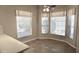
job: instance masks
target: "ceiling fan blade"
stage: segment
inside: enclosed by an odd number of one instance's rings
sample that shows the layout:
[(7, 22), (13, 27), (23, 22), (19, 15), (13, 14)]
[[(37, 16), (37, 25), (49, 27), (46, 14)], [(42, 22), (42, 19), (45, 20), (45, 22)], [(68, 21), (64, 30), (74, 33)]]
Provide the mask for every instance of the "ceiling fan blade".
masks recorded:
[(56, 7), (56, 5), (50, 5), (50, 7)]

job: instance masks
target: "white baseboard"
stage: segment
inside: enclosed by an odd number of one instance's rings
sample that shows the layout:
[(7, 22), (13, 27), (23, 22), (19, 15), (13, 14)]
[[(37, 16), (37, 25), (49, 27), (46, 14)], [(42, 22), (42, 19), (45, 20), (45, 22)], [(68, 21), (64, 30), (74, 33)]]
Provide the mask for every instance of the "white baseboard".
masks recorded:
[(22, 43), (30, 42), (28, 41), (30, 41), (38, 39), (36, 38), (38, 37), (34, 38), (28, 40)]
[(49, 37), (38, 37), (38, 39), (49, 39)]

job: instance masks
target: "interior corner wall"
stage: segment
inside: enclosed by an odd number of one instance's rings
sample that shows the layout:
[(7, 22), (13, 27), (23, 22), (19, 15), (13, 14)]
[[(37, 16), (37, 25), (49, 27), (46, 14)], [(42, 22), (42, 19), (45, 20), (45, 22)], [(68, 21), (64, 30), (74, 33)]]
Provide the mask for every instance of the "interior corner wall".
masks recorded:
[[(26, 39), (33, 38), (37, 36), (37, 6), (27, 5), (0, 5), (0, 25), (2, 25), (4, 30), (4, 34), (5, 33), (13, 37), (14, 38), (18, 39), (18, 40), (22, 40), (22, 41)], [(16, 10), (30, 11), (32, 11), (33, 15), (33, 19), (32, 17), (33, 23), (32, 24), (33, 28), (31, 29), (33, 29), (32, 33), (33, 35), (28, 37), (22, 38), (19, 39), (17, 37), (17, 33), (16, 29), (17, 31), (16, 27), (17, 29), (16, 24)]]

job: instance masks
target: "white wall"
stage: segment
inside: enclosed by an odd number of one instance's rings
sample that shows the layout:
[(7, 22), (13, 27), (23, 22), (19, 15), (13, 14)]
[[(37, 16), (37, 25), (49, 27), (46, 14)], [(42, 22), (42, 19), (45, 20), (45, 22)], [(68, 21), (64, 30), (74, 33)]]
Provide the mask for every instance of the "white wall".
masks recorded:
[(32, 11), (33, 15), (33, 24), (32, 22), (33, 30), (33, 35), (31, 36), (19, 39), (20, 40), (24, 40), (30, 38), (36, 37), (37, 35), (37, 28), (36, 30), (37, 26), (37, 6), (30, 6), (32, 5), (28, 6), (27, 5), (21, 6), (22, 5), (16, 6), (17, 5), (13, 6), (9, 6), (5, 5), (7, 6), (3, 5), (5, 6), (0, 6), (0, 25), (2, 25), (4, 29), (4, 32), (9, 35), (15, 38), (17, 38), (17, 34), (15, 33), (17, 33), (16, 28), (16, 10), (30, 11)]

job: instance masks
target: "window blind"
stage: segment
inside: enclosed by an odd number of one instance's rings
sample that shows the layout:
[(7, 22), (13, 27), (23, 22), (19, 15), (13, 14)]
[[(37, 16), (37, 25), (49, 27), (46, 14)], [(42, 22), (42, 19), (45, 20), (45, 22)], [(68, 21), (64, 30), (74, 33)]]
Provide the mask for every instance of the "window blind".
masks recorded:
[(74, 8), (70, 8), (72, 9), (68, 9), (67, 14), (67, 36), (72, 39), (74, 39), (74, 33), (75, 25), (75, 21), (76, 9)]
[(55, 11), (57, 12), (53, 12), (51, 13), (50, 24), (50, 33), (53, 34), (60, 35), (64, 35), (65, 37), (65, 25), (66, 21), (65, 23), (66, 19), (66, 11)]
[(66, 16), (66, 11), (56, 11), (58, 12), (53, 12), (52, 11), (51, 16), (55, 17), (60, 16)]
[(42, 13), (41, 18), (41, 24), (42, 28), (41, 26), (42, 30), (41, 28), (43, 34), (44, 34), (48, 33), (49, 27), (49, 14), (47, 13)]
[(75, 9), (76, 8), (72, 8), (68, 10), (67, 14), (70, 15), (75, 15), (76, 14)]
[(28, 36), (32, 35), (32, 12), (25, 11), (17, 10), (16, 11), (16, 15), (17, 27), (17, 38), (25, 37)]
[(26, 11), (16, 10), (16, 15), (19, 16), (32, 16), (32, 12)]

